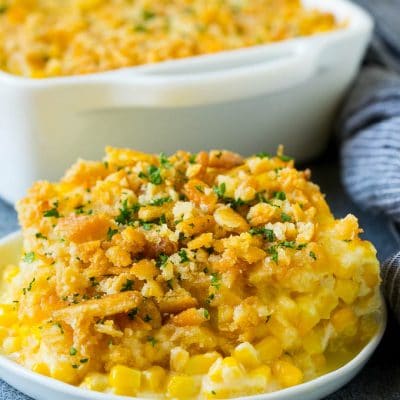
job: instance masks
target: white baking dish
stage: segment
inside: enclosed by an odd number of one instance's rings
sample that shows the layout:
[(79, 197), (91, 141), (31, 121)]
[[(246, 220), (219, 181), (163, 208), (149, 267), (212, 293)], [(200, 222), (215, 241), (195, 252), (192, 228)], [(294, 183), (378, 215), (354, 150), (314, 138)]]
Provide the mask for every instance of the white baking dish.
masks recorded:
[(11, 201), (18, 199), (33, 181), (40, 178), (58, 179), (64, 170), (78, 157), (97, 159), (102, 156), (104, 145), (125, 146), (152, 152), (172, 152), (179, 148), (193, 151), (212, 148), (227, 148), (247, 154), (265, 150), (273, 151), (280, 142), (286, 146), (286, 152), (302, 161), (318, 155), (325, 146), (335, 110), (358, 69), (372, 30), (372, 20), (364, 11), (346, 0), (304, 0), (305, 6), (333, 12), (339, 20), (349, 23), (346, 28), (334, 32), (267, 45), (151, 65), (121, 69), (105, 73), (35, 80), (0, 72), (0, 195)]

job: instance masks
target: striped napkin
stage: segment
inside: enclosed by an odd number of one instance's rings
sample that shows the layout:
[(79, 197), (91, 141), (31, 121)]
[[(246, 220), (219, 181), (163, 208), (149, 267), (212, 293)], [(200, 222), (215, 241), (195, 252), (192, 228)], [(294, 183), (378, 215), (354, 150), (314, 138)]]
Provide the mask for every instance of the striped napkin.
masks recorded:
[[(365, 209), (375, 213), (385, 214), (396, 223), (400, 223), (400, 21), (400, 1), (388, 0), (359, 0), (357, 1), (374, 15), (376, 20), (376, 30), (366, 64), (348, 97), (338, 124), (338, 131), (342, 140), (341, 149), (342, 179), (347, 190), (355, 202)], [(383, 289), (386, 297), (400, 322), (400, 251), (382, 265)]]

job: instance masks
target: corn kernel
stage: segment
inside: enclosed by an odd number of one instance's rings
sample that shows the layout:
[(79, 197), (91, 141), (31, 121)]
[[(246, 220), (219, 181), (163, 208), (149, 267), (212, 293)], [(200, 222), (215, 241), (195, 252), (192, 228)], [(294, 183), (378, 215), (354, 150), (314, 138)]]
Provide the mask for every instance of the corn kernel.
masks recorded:
[(234, 349), (233, 356), (246, 368), (250, 369), (255, 367), (259, 365), (261, 363), (260, 362), (257, 350), (249, 343), (245, 342), (240, 344)]
[(350, 307), (346, 307), (338, 310), (333, 313), (331, 321), (334, 327), (337, 332), (349, 336), (354, 336), (357, 331), (358, 320), (352, 309)]
[(72, 368), (72, 366), (69, 362), (63, 361), (58, 361), (58, 362), (54, 367), (50, 369), (50, 376), (55, 379), (68, 383), (72, 384), (76, 383), (77, 379), (77, 370)]
[(200, 390), (200, 383), (194, 378), (190, 376), (184, 376), (176, 375), (171, 377), (168, 383), (167, 388), (167, 396), (171, 398), (175, 398), (182, 399), (194, 397), (197, 395)]
[(183, 371), (184, 368), (189, 359), (189, 354), (187, 351), (180, 347), (176, 347), (171, 350), (170, 357), (170, 364), (171, 370), (178, 372)]
[(197, 355), (190, 357), (184, 368), (184, 373), (190, 375), (197, 375), (206, 374), (214, 363), (220, 356), (216, 351), (208, 353)]
[(281, 355), (283, 350), (280, 341), (276, 337), (272, 336), (268, 336), (262, 340), (257, 344), (255, 345), (255, 349), (257, 350), (262, 361), (267, 363), (277, 358)]
[(96, 373), (89, 373), (84, 379), (80, 386), (88, 389), (100, 392), (104, 392), (108, 387), (109, 382), (109, 378), (106, 374)]
[(111, 369), (109, 377), (109, 382), (113, 389), (116, 394), (125, 395), (135, 395), (138, 390), (139, 390), (141, 381), (141, 372), (137, 370), (124, 366), (120, 365), (116, 365)]
[(39, 363), (34, 363), (31, 368), (33, 372), (39, 373), (40, 374), (49, 376), (50, 374), (49, 368), (48, 368), (47, 364), (46, 364), (42, 362), (37, 362)]
[(249, 377), (253, 378), (257, 378), (262, 377), (266, 382), (267, 384), (271, 379), (271, 368), (265, 364), (254, 369), (249, 373)]
[(167, 375), (165, 370), (159, 366), (154, 366), (144, 371), (142, 375), (143, 379), (143, 385), (144, 389), (153, 392), (158, 392), (163, 388), (165, 379)]
[(223, 359), (222, 364), (222, 378), (224, 382), (230, 382), (243, 377), (245, 372), (243, 368), (239, 363), (234, 357), (227, 357)]
[(9, 327), (17, 321), (17, 314), (15, 310), (14, 311), (14, 306), (10, 304), (0, 304), (0, 325), (2, 326)]
[(282, 387), (288, 387), (293, 386), (299, 384), (303, 381), (303, 374), (301, 370), (291, 363), (286, 361), (279, 360), (273, 363), (272, 370), (273, 374), (276, 378)]
[(336, 282), (335, 287), (335, 291), (338, 296), (347, 304), (350, 304), (354, 302), (357, 297), (359, 289), (359, 284), (353, 281), (354, 280), (337, 279)]

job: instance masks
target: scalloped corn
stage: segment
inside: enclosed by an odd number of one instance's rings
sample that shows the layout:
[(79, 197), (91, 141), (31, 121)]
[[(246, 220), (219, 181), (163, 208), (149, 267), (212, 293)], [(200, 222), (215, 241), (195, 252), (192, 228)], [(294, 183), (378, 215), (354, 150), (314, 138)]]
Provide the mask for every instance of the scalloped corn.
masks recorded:
[(310, 171), (296, 171), (293, 161), (279, 150), (274, 158), (264, 153), (245, 159), (226, 150), (191, 154), (180, 150), (172, 156), (146, 154), (126, 149), (107, 148), (104, 162), (78, 161), (58, 183), (37, 182), (17, 207), (24, 237), (23, 252), (19, 266), (8, 266), (3, 273), (4, 289), (0, 296), (0, 340), (2, 352), (34, 371), (88, 389), (130, 396), (178, 399), (222, 399), (273, 391), (299, 384), (340, 366), (356, 354), (375, 333), (380, 306), (379, 289), (379, 266), (372, 244), (359, 238), (360, 229), (354, 215), (335, 220), (318, 187), (310, 182)]
[(126, 67), (230, 50), (329, 31), (340, 27), (332, 14), (320, 11), (304, 9), (299, 0), (178, 0), (170, 1), (134, 0), (0, 0), (0, 68), (10, 73), (35, 78), (92, 73)]

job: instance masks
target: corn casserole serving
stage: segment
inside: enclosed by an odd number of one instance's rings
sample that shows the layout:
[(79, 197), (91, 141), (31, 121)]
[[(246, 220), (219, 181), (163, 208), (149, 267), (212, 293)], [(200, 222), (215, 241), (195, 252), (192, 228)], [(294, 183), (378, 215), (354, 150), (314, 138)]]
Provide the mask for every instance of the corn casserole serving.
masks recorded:
[(58, 183), (37, 182), (17, 205), (23, 236), (23, 254), (19, 265), (8, 265), (3, 272), (0, 302), (0, 340), (2, 352), (33, 371), (88, 389), (130, 396), (179, 399), (221, 399), (274, 391), (302, 383), (341, 366), (354, 356), (376, 332), (380, 308), (378, 263), (373, 245), (360, 239), (357, 219), (352, 214), (336, 221), (317, 185), (310, 182), (310, 172), (295, 169), (293, 160), (279, 149), (276, 157), (263, 153), (246, 159), (232, 152), (215, 150), (196, 154), (180, 151), (171, 156), (146, 154), (126, 149), (107, 148), (104, 162), (78, 161)]
[(0, 0), (0, 69), (18, 75), (35, 78), (93, 73), (107, 70), (235, 49), (267, 43), (300, 36), (305, 36), (337, 29), (339, 25), (332, 14), (315, 10), (306, 10), (299, 0), (156, 0)]

